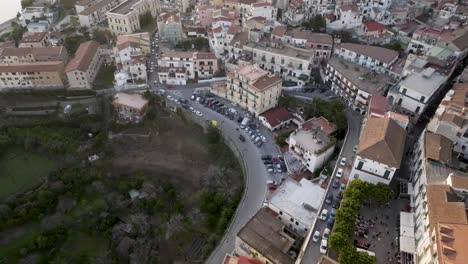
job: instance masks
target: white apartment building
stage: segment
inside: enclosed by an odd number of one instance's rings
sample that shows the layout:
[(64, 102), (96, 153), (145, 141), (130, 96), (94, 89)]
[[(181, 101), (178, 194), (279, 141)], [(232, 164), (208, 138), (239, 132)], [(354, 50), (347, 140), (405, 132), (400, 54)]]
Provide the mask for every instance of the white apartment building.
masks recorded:
[(328, 159), (330, 158), (334, 151), (336, 139), (333, 134), (336, 130), (336, 125), (329, 123), (323, 116), (318, 118), (313, 118), (303, 123), (302, 126), (292, 133), (287, 140), (289, 147), (289, 152), (301, 162), (312, 173), (323, 166)]
[(357, 64), (354, 64), (334, 56), (329, 61), (323, 73), (325, 82), (330, 86), (332, 91), (344, 99), (348, 106), (361, 113), (365, 114), (368, 108), (372, 95), (377, 94), (384, 95), (393, 84), (394, 80), (390, 77), (385, 75), (379, 74)]
[(304, 178), (299, 182), (289, 177), (270, 195), (266, 206), (277, 213), (277, 218), (282, 221), (287, 229), (294, 234), (304, 238), (316, 220), (319, 213), (320, 206), (325, 194), (325, 190), (318, 184), (310, 181)]
[(244, 21), (247, 21), (252, 18), (257, 17), (261, 17), (266, 19), (267, 21), (272, 22), (276, 21), (277, 17), (277, 8), (272, 5), (271, 3), (267, 2), (259, 2), (257, 3), (252, 3), (246, 13), (246, 16), (244, 17)]
[(306, 11), (305, 7), (304, 2), (303, 0), (292, 0), (289, 2), (289, 6), (287, 10), (284, 14), (285, 19), (287, 23), (288, 24), (294, 27), (301, 25), (305, 20), (306, 16)]
[(99, 46), (99, 43), (95, 41), (88, 41), (81, 44), (74, 55), (74, 58), (66, 65), (65, 72), (68, 79), (70, 88), (75, 89), (92, 89), (95, 78), (102, 64), (103, 60), (102, 51)]
[(141, 29), (140, 20), (140, 16), (148, 12), (154, 17), (158, 14), (160, 7), (159, 0), (127, 0), (106, 13), (108, 20), (109, 28), (113, 33), (117, 35), (124, 34), (128, 34), (136, 31)]
[(427, 68), (419, 72), (413, 72), (397, 86), (394, 86), (388, 94), (389, 102), (393, 105), (394, 109), (406, 114), (410, 116), (413, 121), (417, 121), (426, 108), (432, 101), (434, 95), (438, 92), (440, 87), (445, 83), (448, 77), (436, 71), (432, 68)]
[(161, 55), (161, 57), (158, 61), (158, 74), (160, 83), (181, 85), (185, 85), (188, 79), (209, 79), (219, 70), (217, 59), (213, 53), (193, 52), (169, 52)]
[(147, 78), (146, 55), (141, 47), (138, 42), (130, 41), (122, 42), (114, 48), (115, 63), (119, 72), (127, 72), (130, 79), (136, 81), (140, 80), (146, 82)]
[(75, 9), (78, 15), (79, 22), (82, 27), (90, 27), (95, 26), (102, 22), (106, 20), (106, 13), (113, 8), (123, 2), (123, 0), (100, 0), (94, 1), (89, 3), (85, 5), (75, 5)]
[(378, 117), (370, 116), (367, 120), (360, 138), (359, 144), (352, 170), (350, 174), (350, 180), (359, 179), (373, 184), (382, 183), (388, 185), (391, 181), (397, 169), (399, 169), (404, 150), (406, 135), (406, 130), (399, 125), (389, 117)]
[(335, 53), (341, 58), (354, 63), (376, 71), (382, 73), (389, 75), (396, 79), (399, 77), (397, 74), (393, 73), (391, 67), (398, 59), (399, 54), (396, 51), (380, 47), (375, 46), (365, 45), (350, 43), (342, 43), (335, 48)]
[(467, 123), (468, 105), (466, 99), (468, 95), (468, 83), (456, 83), (453, 87), (446, 95), (440, 104), (434, 116), (429, 123), (427, 127), (428, 131), (445, 136), (453, 142), (453, 149), (456, 153), (460, 153), (465, 159), (468, 159), (468, 121)]
[(240, 107), (248, 111), (255, 116), (258, 116), (262, 113), (276, 106), (278, 102), (282, 87), (280, 78), (275, 76), (270, 76), (267, 71), (263, 70), (256, 65), (244, 65), (239, 67), (239, 70), (234, 71), (227, 73), (227, 86), (224, 94), (220, 95), (235, 103), (239, 104)]
[(336, 15), (336, 20), (330, 23), (327, 23), (327, 29), (334, 30), (342, 30), (358, 28), (362, 26), (362, 21), (363, 17), (359, 11), (359, 7), (355, 4), (344, 4), (346, 5), (337, 6), (335, 13)]

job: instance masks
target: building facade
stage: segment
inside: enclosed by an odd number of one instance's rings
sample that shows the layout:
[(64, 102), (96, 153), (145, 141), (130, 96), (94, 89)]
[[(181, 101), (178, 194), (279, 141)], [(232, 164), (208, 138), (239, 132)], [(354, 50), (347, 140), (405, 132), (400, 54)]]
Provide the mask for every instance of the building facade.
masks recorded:
[(0, 91), (15, 89), (16, 90), (39, 89), (60, 89), (64, 88), (64, 64), (60, 61), (46, 61), (42, 62), (13, 63), (9, 64), (0, 64)]
[(89, 41), (81, 44), (77, 50), (73, 59), (68, 63), (66, 67), (65, 72), (67, 76), (70, 88), (75, 89), (92, 89), (94, 81), (103, 61), (102, 51), (99, 46), (99, 43), (95, 41)]
[(158, 14), (160, 7), (159, 0), (128, 0), (123, 2), (106, 13), (108, 21), (110, 31), (116, 35), (133, 33), (134, 32), (141, 29), (140, 20), (140, 16), (141, 16), (149, 12), (154, 18)]

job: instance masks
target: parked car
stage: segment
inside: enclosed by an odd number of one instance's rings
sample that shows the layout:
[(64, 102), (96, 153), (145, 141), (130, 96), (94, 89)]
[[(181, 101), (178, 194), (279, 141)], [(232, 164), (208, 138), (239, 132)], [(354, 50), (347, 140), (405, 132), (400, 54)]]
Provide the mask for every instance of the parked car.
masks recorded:
[(241, 123), (243, 119), (242, 115), (241, 117), (240, 115), (237, 120), (238, 123)]
[(272, 164), (274, 163), (270, 160), (263, 160), (263, 163), (266, 164)]
[(326, 198), (325, 203), (327, 204), (331, 204), (333, 201), (333, 195), (330, 193)]
[(323, 240), (322, 238), (320, 249), (320, 253), (325, 255), (327, 252), (328, 245), (328, 241), (327, 240)]
[(340, 167), (337, 171), (336, 176), (335, 174), (336, 178), (341, 178), (343, 174), (343, 169), (341, 168)]
[(273, 180), (267, 180), (267, 184), (271, 184), (278, 185), (278, 182), (277, 182)]
[(270, 155), (262, 155), (261, 158), (263, 160), (271, 160), (272, 158), (272, 156)]
[(330, 212), (330, 217), (333, 217), (334, 218), (336, 214), (336, 209), (332, 208), (332, 210)]
[(346, 189), (347, 181), (346, 180), (342, 180), (341, 183), (340, 188), (340, 192), (344, 191), (345, 187)]
[(327, 240), (331, 231), (331, 229), (329, 228), (325, 228), (322, 238), (322, 239)]
[(346, 164), (346, 159), (344, 156), (340, 161), (340, 165), (343, 166), (347, 165)]
[(339, 179), (335, 179), (332, 184), (332, 188), (336, 189), (337, 188), (340, 186), (340, 180)]
[(332, 206), (333, 208), (338, 209), (340, 206), (340, 200), (335, 200)]
[(358, 148), (357, 144), (356, 146), (354, 146), (352, 150), (354, 154), (355, 153), (356, 153), (358, 149)]
[(328, 211), (327, 209), (323, 209), (320, 215), (319, 219), (320, 219), (324, 221), (326, 220), (328, 215)]
[(327, 222), (326, 227), (331, 229), (333, 227), (334, 223), (334, 218), (330, 217)]
[(272, 184), (268, 184), (268, 189), (271, 190), (276, 190), (278, 188), (277, 185)]
[(243, 142), (245, 142), (245, 137), (243, 135), (239, 135), (239, 139)]
[(320, 233), (317, 229), (314, 233), (312, 238), (313, 242), (317, 243), (319, 241), (320, 237)]

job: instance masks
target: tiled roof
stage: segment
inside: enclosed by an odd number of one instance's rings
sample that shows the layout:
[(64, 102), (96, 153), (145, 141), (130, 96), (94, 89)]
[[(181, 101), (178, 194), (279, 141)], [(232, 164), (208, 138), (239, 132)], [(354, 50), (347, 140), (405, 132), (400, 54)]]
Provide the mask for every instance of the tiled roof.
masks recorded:
[(194, 58), (197, 59), (217, 59), (215, 55), (213, 53), (201, 52), (198, 52), (194, 53)]
[(375, 46), (365, 45), (350, 43), (342, 43), (340, 47), (360, 54), (361, 54), (378, 60), (385, 63), (389, 64), (393, 61), (398, 58), (398, 52), (393, 50)]
[(359, 144), (357, 155), (395, 168), (399, 168), (403, 154), (406, 137), (406, 131), (394, 121), (389, 118), (369, 117), (362, 133)]
[(24, 33), (22, 38), (21, 43), (25, 43), (38, 42), (42, 41), (46, 36), (47, 34), (47, 32), (37, 32), (33, 33), (29, 32), (25, 32), (27, 33)]
[(450, 186), (446, 185), (438, 184), (428, 184), (426, 187), (427, 203), (428, 219), (431, 229), (435, 227), (436, 224), (441, 222), (457, 224), (468, 224), (468, 221), (464, 203), (458, 201), (457, 197), (453, 191)]
[(426, 159), (429, 159), (446, 163), (451, 163), (452, 159), (452, 141), (444, 136), (427, 131), (425, 134), (425, 143), (424, 141), (425, 153)]
[(275, 127), (283, 122), (287, 121), (291, 119), (291, 116), (286, 108), (282, 107), (277, 107), (266, 111), (259, 115), (264, 117), (270, 125), (271, 127)]
[(63, 62), (59, 61), (46, 61), (42, 62), (23, 63), (11, 64), (0, 64), (0, 72), (62, 72), (64, 68), (64, 66)]
[(310, 131), (316, 128), (321, 128), (321, 129), (325, 134), (330, 135), (334, 133), (337, 129), (336, 125), (330, 122), (325, 118), (321, 116), (319, 117), (315, 117), (310, 119), (306, 121), (302, 124), (302, 129), (308, 131)]
[(274, 35), (281, 37), (283, 37), (285, 34), (287, 30), (287, 27), (283, 26), (278, 26), (274, 28), (271, 34)]
[(99, 43), (95, 41), (91, 40), (83, 43), (80, 45), (75, 54), (75, 57), (68, 63), (65, 71), (68, 72), (76, 70), (85, 71), (87, 70), (91, 62), (95, 56), (99, 48)]
[(1, 56), (25, 56), (30, 54), (34, 56), (60, 56), (64, 51), (65, 53), (64, 49), (61, 45), (60, 47), (48, 47), (26, 48), (4, 48), (1, 53)]
[(466, 33), (461, 36), (457, 38), (452, 41), (453, 45), (455, 45), (460, 51), (464, 51), (464, 50), (468, 49), (468, 30)]
[(113, 104), (114, 105), (119, 105), (129, 107), (135, 109), (139, 111), (143, 110), (147, 105), (148, 104), (148, 100), (144, 99), (142, 95), (140, 94), (117, 93), (114, 97)]
[(270, 87), (279, 83), (281, 83), (282, 79), (276, 76), (271, 76), (265, 75), (267, 76), (264, 76), (259, 79), (252, 84), (253, 87), (260, 91), (262, 91)]
[(387, 108), (387, 98), (384, 96), (378, 94), (374, 94), (371, 98), (369, 108), (369, 112), (372, 113), (383, 116), (384, 115), (385, 115)]
[(385, 27), (384, 25), (379, 23), (375, 21), (366, 21), (362, 23), (367, 29), (369, 31), (379, 31), (385, 29)]
[(340, 10), (343, 12), (349, 11), (358, 12), (359, 10), (358, 6), (355, 4), (345, 4), (340, 6)]

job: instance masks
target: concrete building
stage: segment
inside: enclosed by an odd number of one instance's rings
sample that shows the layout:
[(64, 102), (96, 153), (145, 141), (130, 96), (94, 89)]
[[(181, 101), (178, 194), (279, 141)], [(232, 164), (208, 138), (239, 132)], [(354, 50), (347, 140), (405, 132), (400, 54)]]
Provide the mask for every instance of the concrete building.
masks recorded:
[(161, 41), (166, 41), (171, 43), (176, 44), (182, 40), (183, 36), (182, 25), (179, 13), (162, 13), (158, 18), (157, 24), (158, 26), (158, 30), (159, 36)]
[(151, 50), (150, 43), (150, 34), (147, 32), (143, 32), (139, 33), (121, 35), (117, 36), (116, 45), (117, 47), (126, 43), (133, 43), (133, 45), (137, 45), (141, 51), (144, 56), (145, 56), (149, 55)]
[(321, 168), (330, 157), (333, 154), (336, 143), (336, 139), (333, 135), (336, 130), (336, 126), (332, 124), (322, 117), (317, 118), (313, 118), (303, 123), (297, 130), (290, 134), (289, 138), (287, 140), (289, 152), (303, 164), (312, 173)]
[(141, 29), (140, 20), (140, 16), (141, 16), (149, 12), (154, 18), (158, 14), (160, 7), (159, 0), (127, 0), (106, 13), (108, 19), (109, 29), (116, 35), (133, 33), (134, 32)]
[(42, 61), (40, 62), (14, 63), (6, 64), (0, 64), (0, 91), (3, 91), (13, 89), (17, 90), (40, 89), (46, 90), (47, 89), (60, 89), (64, 88), (64, 64), (60, 61)]
[(468, 160), (468, 121), (467, 123), (468, 105), (466, 99), (468, 95), (468, 83), (456, 83), (453, 87), (446, 95), (440, 104), (434, 116), (429, 123), (427, 127), (428, 131), (445, 136), (452, 141), (454, 150), (457, 153), (461, 154), (463, 158)]
[(31, 48), (46, 47), (50, 46), (49, 42), (48, 41), (51, 35), (47, 32), (38, 32), (30, 33), (32, 32), (27, 32), (25, 33), (24, 33), (18, 47), (21, 48)]
[(112, 104), (117, 113), (119, 118), (122, 120), (139, 123), (142, 120), (145, 114), (148, 104), (148, 100), (144, 99), (141, 94), (118, 93), (114, 96)]
[(285, 233), (284, 224), (277, 218), (278, 214), (268, 208), (261, 208), (238, 233), (235, 240), (235, 251), (238, 256), (254, 256), (263, 264), (269, 263), (272, 264), (294, 264), (294, 259), (288, 254), (295, 242), (291, 235), (286, 232)]
[(359, 11), (359, 7), (355, 4), (345, 4), (338, 7), (335, 12), (336, 14), (336, 20), (330, 23), (327, 23), (327, 29), (334, 30), (340, 30), (353, 29), (358, 28), (362, 26), (362, 21), (363, 17)]
[(252, 18), (256, 17), (256, 18), (260, 17), (265, 18), (268, 22), (273, 22), (277, 20), (277, 8), (272, 5), (271, 3), (265, 2), (260, 2), (256, 3), (252, 3), (247, 11), (245, 16), (244, 21), (247, 21)]
[(290, 124), (292, 119), (292, 117), (288, 111), (285, 107), (276, 107), (266, 111), (261, 114), (260, 113), (259, 119), (262, 124), (272, 131), (278, 130)]
[[(148, 38), (148, 42), (144, 41), (145, 39), (126, 36), (128, 37), (118, 39), (118, 45), (114, 49), (114, 53), (115, 61), (117, 68), (120, 72), (124, 72), (128, 73), (129, 78), (133, 81), (147, 81), (147, 74), (146, 59), (148, 54), (149, 44), (149, 35)], [(143, 42), (143, 46), (139, 45)]]
[(0, 50), (0, 63), (24, 63), (46, 61), (62, 61), (65, 65), (68, 61), (68, 54), (66, 50), (63, 46), (58, 47), (52, 47), (30, 48), (12, 48), (6, 47)]
[(393, 106), (394, 109), (410, 116), (413, 122), (416, 122), (427, 107), (432, 101), (435, 95), (446, 81), (447, 81), (448, 77), (436, 71), (432, 68), (427, 68), (419, 72), (413, 72), (398, 85), (393, 87), (389, 92), (387, 97)]
[(407, 52), (417, 54), (423, 54), (431, 49), (435, 45), (436, 45), (441, 38), (443, 31), (431, 28), (426, 27), (417, 30), (413, 33), (411, 41), (407, 48)]
[(106, 20), (106, 13), (117, 5), (121, 4), (125, 0), (97, 0), (99, 1), (94, 1), (87, 3), (88, 2), (79, 1), (75, 7), (76, 12), (78, 15), (79, 22), (82, 27), (92, 27), (97, 25), (101, 23)]
[(343, 43), (335, 48), (335, 53), (341, 58), (354, 63), (376, 71), (380, 73), (386, 74), (396, 79), (399, 79), (399, 76), (392, 71), (392, 67), (398, 59), (399, 55), (396, 51), (380, 47), (375, 46), (365, 45), (350, 43)]
[(357, 151), (352, 170), (350, 174), (350, 180), (359, 179), (373, 184), (382, 183), (388, 185), (391, 181), (396, 170), (399, 169), (404, 150), (406, 135), (406, 130), (391, 119), (387, 117), (381, 118), (372, 116), (368, 118), (360, 138), (359, 146)]
[(101, 66), (103, 60), (102, 51), (99, 46), (99, 43), (95, 41), (88, 41), (81, 44), (77, 50), (74, 57), (67, 65), (65, 70), (69, 83), (70, 88), (75, 89), (92, 89), (95, 78)]
[(270, 76), (267, 71), (261, 69), (256, 65), (245, 65), (240, 67), (238, 71), (229, 72), (227, 75), (227, 93), (223, 96), (232, 102), (239, 104), (239, 106), (256, 116), (276, 106), (281, 92), (281, 78), (274, 76)]
[(377, 94), (384, 95), (393, 84), (395, 82), (391, 77), (377, 73), (359, 65), (351, 63), (342, 59), (333, 56), (328, 62), (324, 72), (325, 77), (324, 80), (331, 88), (333, 92), (343, 98), (348, 105), (355, 110), (363, 114), (366, 113), (370, 100), (373, 94)]
[(288, 233), (292, 233), (292, 237), (305, 237), (308, 232), (316, 220), (319, 213), (321, 202), (325, 195), (325, 189), (321, 188), (321, 186), (304, 178), (298, 182), (291, 178), (287, 178), (269, 197), (267, 206), (277, 214), (277, 218), (283, 222)]
[(185, 85), (188, 79), (208, 79), (213, 77), (215, 73), (219, 70), (217, 59), (213, 53), (193, 52), (167, 52), (162, 55), (158, 62), (158, 74), (160, 83), (165, 84)]
[(305, 7), (304, 2), (303, 0), (291, 0), (288, 7), (287, 11), (284, 13), (284, 17), (288, 25), (290, 25), (294, 27), (301, 25), (305, 20), (306, 16), (306, 11)]
[(213, 17), (213, 13), (215, 9), (215, 6), (209, 5), (204, 5), (198, 4), (195, 9), (196, 11), (196, 15), (198, 24), (205, 28), (206, 28), (211, 25)]

